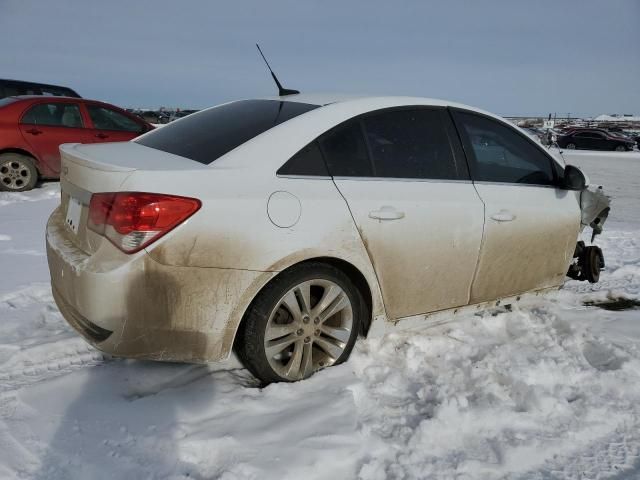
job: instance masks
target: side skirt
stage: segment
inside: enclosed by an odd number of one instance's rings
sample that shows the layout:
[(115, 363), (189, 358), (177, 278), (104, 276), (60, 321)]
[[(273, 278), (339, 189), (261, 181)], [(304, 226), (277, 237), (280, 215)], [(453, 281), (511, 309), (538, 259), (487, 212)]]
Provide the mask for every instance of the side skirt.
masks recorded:
[(553, 291), (559, 290), (561, 285), (553, 287), (549, 287), (517, 295), (514, 295), (486, 302), (443, 310), (425, 314), (420, 314), (389, 321), (383, 316), (377, 316), (372, 323), (369, 333), (368, 338), (376, 338), (384, 335), (388, 333), (406, 331), (417, 331), (439, 326), (459, 320), (462, 317), (494, 308), (507, 305), (518, 304)]

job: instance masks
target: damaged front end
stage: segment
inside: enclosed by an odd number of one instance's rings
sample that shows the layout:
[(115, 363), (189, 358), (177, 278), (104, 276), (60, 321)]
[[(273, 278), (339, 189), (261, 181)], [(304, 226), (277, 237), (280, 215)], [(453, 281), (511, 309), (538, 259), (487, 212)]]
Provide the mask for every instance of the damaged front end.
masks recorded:
[[(610, 198), (604, 194), (602, 186), (587, 186), (580, 193), (581, 223), (581, 232), (587, 227), (592, 228), (591, 243), (603, 230), (603, 226), (610, 212)], [(604, 256), (600, 247), (593, 245), (587, 246), (584, 241), (578, 241), (574, 254), (572, 262), (569, 267), (567, 274), (572, 279), (595, 283), (599, 281), (600, 272), (605, 266)]]

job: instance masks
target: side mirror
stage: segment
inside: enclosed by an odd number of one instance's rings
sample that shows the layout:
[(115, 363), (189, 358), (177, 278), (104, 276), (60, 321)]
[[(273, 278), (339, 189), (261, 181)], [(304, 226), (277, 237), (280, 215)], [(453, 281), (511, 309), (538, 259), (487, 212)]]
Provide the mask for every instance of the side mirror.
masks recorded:
[(586, 186), (586, 178), (580, 169), (572, 165), (566, 165), (564, 172), (563, 184), (564, 188), (571, 190), (575, 190), (579, 191), (583, 190)]

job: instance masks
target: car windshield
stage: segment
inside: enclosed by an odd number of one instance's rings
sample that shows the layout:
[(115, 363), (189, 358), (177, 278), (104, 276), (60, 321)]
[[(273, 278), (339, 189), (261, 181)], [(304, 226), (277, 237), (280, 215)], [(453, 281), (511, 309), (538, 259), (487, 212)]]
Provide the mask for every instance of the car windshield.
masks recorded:
[(191, 159), (204, 164), (209, 164), (235, 148), (262, 133), (278, 125), (304, 113), (319, 107), (315, 105), (295, 102), (274, 100), (245, 100), (230, 103), (187, 116), (164, 127), (159, 128), (136, 140), (139, 144)]

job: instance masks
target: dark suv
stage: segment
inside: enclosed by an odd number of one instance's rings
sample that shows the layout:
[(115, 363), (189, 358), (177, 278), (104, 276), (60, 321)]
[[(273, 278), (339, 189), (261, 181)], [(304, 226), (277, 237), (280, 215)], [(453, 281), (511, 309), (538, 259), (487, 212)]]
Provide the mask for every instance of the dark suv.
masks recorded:
[(67, 87), (46, 84), (29, 82), (16, 80), (0, 79), (0, 99), (11, 96), (28, 95), (62, 96), (69, 97), (81, 98), (79, 94), (73, 90)]

